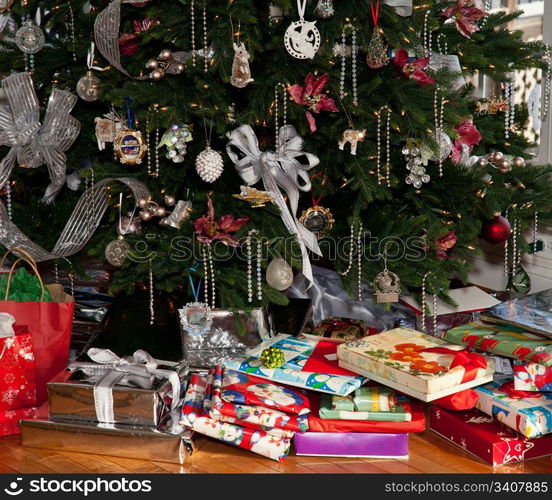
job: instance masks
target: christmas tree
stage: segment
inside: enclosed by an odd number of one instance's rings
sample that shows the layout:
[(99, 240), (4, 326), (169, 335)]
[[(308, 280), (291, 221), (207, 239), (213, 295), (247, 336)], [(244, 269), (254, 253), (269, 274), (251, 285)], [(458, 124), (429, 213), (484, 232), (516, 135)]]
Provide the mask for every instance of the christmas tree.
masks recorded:
[[(152, 278), (157, 290), (180, 292), (183, 302), (192, 301), (204, 276), (214, 291), (207, 299), (222, 308), (285, 304), (285, 275), (268, 285), (263, 276), (269, 264), (280, 257), (308, 276), (308, 259), (343, 272), (344, 287), (356, 298), (358, 282), (372, 283), (385, 267), (399, 278), (403, 290), (419, 293), (425, 275), (428, 292), (445, 296), (452, 278), (466, 279), (470, 256), (478, 250), (480, 237), (509, 245), (509, 268), (518, 270), (522, 255), (531, 249), (521, 233), (535, 221), (549, 219), (552, 199), (551, 167), (532, 164), (526, 135), (527, 103), (515, 102), (511, 73), (529, 68), (542, 68), (544, 80), (550, 78), (548, 49), (540, 42), (527, 42), (505, 25), (520, 14), (487, 13), (482, 2), (468, 0), (395, 2), (359, 0), (275, 0), (271, 3), (253, 0), (163, 0), (141, 1), (70, 0), (66, 2), (15, 0), (2, 14), (0, 65), (4, 79), (0, 138), (4, 169), (10, 154), (15, 168), (2, 177), (5, 199), (14, 225), (43, 249), (53, 249), (79, 200), (77, 211), (94, 229), (78, 253), (67, 255), (76, 271), (83, 253), (103, 258), (107, 248), (122, 232), (125, 243), (108, 256), (114, 265), (111, 291), (131, 293)], [(17, 74), (29, 74), (41, 108), (42, 131), (20, 119), (31, 90)], [(506, 91), (479, 102), (469, 79), (478, 73), (491, 78)], [(150, 196), (141, 197), (142, 184), (134, 185), (134, 196), (124, 184), (101, 182), (113, 178), (128, 178), (146, 185)], [(68, 96), (55, 91), (79, 92), (80, 100), (68, 107)], [(59, 254), (39, 257), (67, 265)], [(44, 112), (56, 117), (46, 126)], [(257, 273), (257, 250), (262, 254)]]

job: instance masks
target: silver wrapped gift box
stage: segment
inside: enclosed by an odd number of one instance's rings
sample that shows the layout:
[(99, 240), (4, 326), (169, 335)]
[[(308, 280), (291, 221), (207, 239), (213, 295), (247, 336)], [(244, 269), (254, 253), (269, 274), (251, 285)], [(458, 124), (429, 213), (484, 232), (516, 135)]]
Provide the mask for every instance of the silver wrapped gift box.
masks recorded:
[[(107, 421), (115, 423), (155, 427), (159, 425), (170, 411), (173, 404), (172, 384), (168, 379), (159, 374), (143, 377), (123, 373), (121, 377), (111, 389), (110, 400), (112, 400), (112, 417)], [(105, 369), (89, 367), (77, 367), (63, 372), (47, 384), (48, 392), (49, 414), (52, 420), (70, 420), (94, 422), (102, 421), (97, 412), (97, 387), (107, 374)], [(184, 361), (171, 367), (158, 366), (176, 372), (183, 382), (187, 369), (187, 365)], [(182, 392), (181, 386), (177, 397), (179, 398)]]
[(28, 447), (102, 455), (183, 464), (192, 453), (194, 449), (194, 434), (188, 430), (180, 429), (180, 433), (172, 433), (162, 427), (158, 429), (124, 425), (81, 423), (66, 421), (32, 420), (20, 420), (22, 446)]
[(212, 323), (209, 331), (201, 335), (191, 334), (181, 327), (182, 342), (184, 359), (192, 367), (204, 367), (224, 363), (225, 360), (244, 353), (248, 349), (256, 346), (270, 337), (270, 330), (267, 312), (262, 308), (256, 308), (249, 311), (222, 309), (214, 308), (212, 312)]

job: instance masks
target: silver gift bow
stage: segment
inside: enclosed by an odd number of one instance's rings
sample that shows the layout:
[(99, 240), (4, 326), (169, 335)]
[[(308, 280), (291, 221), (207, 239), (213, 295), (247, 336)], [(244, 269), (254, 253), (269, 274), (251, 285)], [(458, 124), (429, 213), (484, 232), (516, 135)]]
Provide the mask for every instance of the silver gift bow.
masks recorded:
[(114, 182), (119, 182), (130, 188), (136, 201), (142, 198), (149, 199), (150, 193), (144, 183), (132, 178), (106, 178), (98, 182), (92, 187), (86, 190), (77, 203), (66, 225), (52, 251), (48, 251), (36, 244), (17, 227), (9, 218), (4, 204), (0, 200), (0, 244), (7, 248), (21, 248), (27, 251), (35, 261), (39, 262), (71, 256), (83, 249), (98, 227), (104, 214), (108, 207), (108, 198), (105, 187)]
[[(297, 218), (299, 191), (308, 192), (311, 188), (311, 184), (308, 171), (319, 164), (319, 159), (315, 155), (302, 151), (303, 140), (292, 125), (281, 127), (279, 134), (279, 142), (277, 150), (286, 152), (280, 155), (273, 151), (262, 152), (259, 147), (258, 140), (252, 128), (248, 125), (243, 125), (228, 134), (229, 140), (226, 147), (227, 153), (234, 163), (239, 175), (249, 187), (262, 179), (265, 190), (270, 192), (274, 196), (274, 201), (280, 210), (283, 223), (291, 234), (296, 235), (301, 249), (303, 265), (303, 273), (310, 284), (313, 280), (312, 271), (307, 248), (318, 255), (321, 253), (316, 236), (302, 225)], [(280, 189), (284, 189), (289, 201), (288, 206)], [(298, 158), (306, 158), (306, 163), (301, 163)], [(234, 148), (240, 151), (244, 157), (240, 157)]]
[(397, 14), (403, 17), (408, 17), (412, 15), (413, 5), (413, 0), (384, 0), (384, 3), (394, 8)]
[(0, 102), (0, 145), (12, 147), (0, 163), (0, 188), (6, 184), (17, 160), (20, 165), (27, 168), (36, 168), (46, 163), (52, 185), (59, 186), (65, 182), (66, 160), (64, 152), (73, 144), (80, 131), (80, 122), (69, 114), (76, 103), (77, 97), (69, 92), (54, 88), (49, 99), (43, 123), (40, 123), (39, 103), (30, 74), (25, 72), (11, 75), (3, 80), (2, 86), (6, 101)]
[(121, 64), (121, 57), (118, 39), (119, 35), (121, 18), (121, 3), (138, 3), (143, 0), (113, 0), (104, 10), (97, 15), (94, 25), (94, 38), (97, 48), (105, 59), (115, 68), (122, 73), (130, 77), (142, 80), (149, 79), (147, 75), (137, 77), (133, 77)]
[(158, 369), (159, 365), (174, 366), (178, 363), (156, 359), (143, 350), (136, 350), (132, 356), (121, 358), (108, 349), (90, 348), (87, 353), (93, 363), (81, 362), (74, 362), (69, 365), (69, 369), (86, 369), (106, 371), (105, 376), (94, 387), (94, 398), (97, 421), (103, 423), (114, 423), (113, 388), (120, 379), (126, 376), (143, 388), (149, 388), (155, 375), (168, 379), (171, 386), (171, 411), (175, 409), (179, 402), (180, 396), (180, 378), (177, 371)]

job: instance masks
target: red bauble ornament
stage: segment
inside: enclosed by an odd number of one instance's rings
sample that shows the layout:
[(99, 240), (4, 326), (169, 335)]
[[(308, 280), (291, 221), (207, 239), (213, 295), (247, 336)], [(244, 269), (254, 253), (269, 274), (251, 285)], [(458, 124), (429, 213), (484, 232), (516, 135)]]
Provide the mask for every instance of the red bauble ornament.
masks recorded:
[(482, 238), (488, 242), (494, 244), (504, 243), (510, 236), (512, 231), (509, 221), (504, 217), (500, 215), (496, 215), (492, 220), (483, 223), (481, 234)]

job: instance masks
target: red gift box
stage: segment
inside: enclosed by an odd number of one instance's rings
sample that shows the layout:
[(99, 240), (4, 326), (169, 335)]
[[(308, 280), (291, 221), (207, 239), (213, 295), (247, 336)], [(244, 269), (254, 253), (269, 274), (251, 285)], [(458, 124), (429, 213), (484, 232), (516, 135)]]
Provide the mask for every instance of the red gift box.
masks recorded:
[[(35, 361), (32, 341), (32, 337), (30, 333), (25, 333), (10, 337), (0, 338), (0, 411), (6, 411), (32, 407), (36, 405), (35, 368)], [(21, 329), (23, 327), (19, 327), (16, 331)]]
[(19, 425), (19, 421), (23, 419), (34, 419), (37, 415), (37, 407), (32, 407), (30, 408), (26, 408), (11, 410), (0, 410), (0, 436), (6, 436), (20, 433)]
[(407, 422), (387, 421), (349, 420), (327, 419), (323, 419), (319, 417), (319, 394), (311, 391), (308, 396), (310, 402), (311, 412), (308, 419), (309, 427), (309, 431), (314, 432), (319, 432), (346, 433), (350, 432), (363, 433), (399, 433), (422, 432), (426, 430), (426, 422), (424, 410), (418, 402), (411, 401), (412, 420)]
[(534, 439), (528, 439), (504, 427), (491, 417), (476, 410), (465, 412), (454, 412), (433, 406), (430, 411), (430, 428), (436, 433), (490, 464), (494, 466), (507, 464), (545, 456), (552, 454), (552, 435)]

